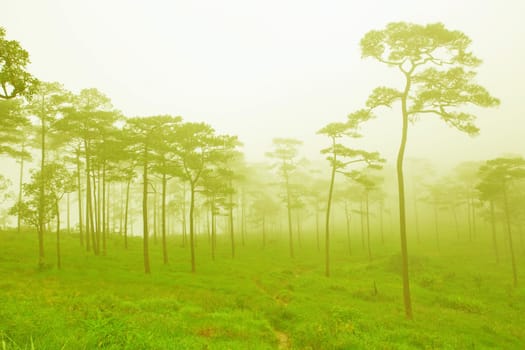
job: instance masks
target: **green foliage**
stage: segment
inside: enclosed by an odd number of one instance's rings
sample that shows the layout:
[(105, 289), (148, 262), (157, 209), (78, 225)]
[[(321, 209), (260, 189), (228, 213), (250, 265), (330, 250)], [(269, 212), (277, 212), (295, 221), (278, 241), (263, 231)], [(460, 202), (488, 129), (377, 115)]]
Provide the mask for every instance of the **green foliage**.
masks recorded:
[[(43, 171), (33, 171), (31, 177), (31, 181), (23, 186), (24, 199), (9, 210), (12, 215), (20, 214), (21, 218), (28, 224), (39, 228), (39, 208), (42, 203), (42, 223), (47, 224), (57, 216), (57, 201), (60, 200), (65, 193), (72, 192), (75, 188), (74, 179), (62, 164), (55, 163), (45, 164)], [(41, 184), (44, 183), (45, 192), (43, 198), (41, 198)]]
[(481, 61), (468, 51), (471, 40), (463, 33), (446, 29), (442, 23), (429, 24), (425, 26), (403, 22), (389, 23), (384, 30), (369, 31), (361, 40), (362, 58), (371, 57), (390, 66), (398, 68), (407, 80), (404, 92), (388, 87), (379, 87), (374, 90), (367, 101), (367, 107), (374, 109), (381, 106), (390, 107), (397, 101), (406, 102), (406, 116), (412, 120), (426, 114), (436, 115), (449, 125), (472, 136), (480, 131), (474, 124), (475, 115), (460, 111), (454, 111), (453, 108), (468, 105), (483, 107), (493, 107), (499, 105), (499, 100), (491, 96), (485, 88), (475, 83), (476, 72), (470, 69), (479, 65)]
[(21, 147), (19, 146), (27, 136), (23, 131), (26, 131), (29, 124), (22, 107), (22, 101), (18, 99), (12, 99), (8, 100), (0, 100), (0, 154), (6, 154), (14, 157), (17, 156), (28, 156), (27, 152), (22, 153)]
[(18, 42), (14, 40), (6, 40), (6, 32), (4, 28), (0, 26), (0, 84), (1, 90), (0, 95), (0, 99), (10, 99), (19, 96), (30, 96), (38, 85), (38, 81), (28, 72), (26, 67), (30, 62), (28, 52), (22, 48)]

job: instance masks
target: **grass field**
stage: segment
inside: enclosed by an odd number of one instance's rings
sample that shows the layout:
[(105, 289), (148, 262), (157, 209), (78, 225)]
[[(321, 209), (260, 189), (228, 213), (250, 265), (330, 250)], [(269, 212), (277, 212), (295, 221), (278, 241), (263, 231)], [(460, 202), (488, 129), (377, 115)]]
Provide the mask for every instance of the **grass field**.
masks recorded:
[(37, 270), (37, 242), (35, 233), (0, 232), (0, 335), (1, 349), (367, 349), (525, 349), (525, 261), (523, 249), (517, 252), (520, 287), (513, 289), (511, 269), (507, 254), (496, 265), (490, 245), (482, 236), (473, 242), (451, 240), (443, 243), (439, 251), (431, 244), (415, 244), (412, 239), (409, 247), (414, 320), (405, 320), (402, 299), (399, 250), (397, 236), (389, 236), (385, 246), (373, 240), (374, 257), (370, 263), (358, 237), (350, 257), (342, 235), (335, 235), (331, 278), (324, 277), (323, 255), (318, 252), (314, 240), (302, 244), (293, 260), (288, 257), (287, 240), (273, 240), (264, 250), (254, 237), (238, 248), (236, 259), (232, 260), (226, 239), (219, 240), (219, 255), (215, 261), (211, 260), (206, 236), (199, 237), (197, 249), (197, 274), (190, 273), (189, 250), (180, 246), (180, 237), (169, 237), (170, 264), (163, 266), (160, 242), (151, 244), (152, 275), (143, 274), (142, 243), (140, 238), (131, 238), (129, 250), (124, 250), (121, 237), (110, 237), (107, 256), (96, 256), (83, 250), (75, 235), (63, 237), (63, 270), (55, 268), (55, 243), (53, 235), (46, 237), (46, 257), (49, 267)]

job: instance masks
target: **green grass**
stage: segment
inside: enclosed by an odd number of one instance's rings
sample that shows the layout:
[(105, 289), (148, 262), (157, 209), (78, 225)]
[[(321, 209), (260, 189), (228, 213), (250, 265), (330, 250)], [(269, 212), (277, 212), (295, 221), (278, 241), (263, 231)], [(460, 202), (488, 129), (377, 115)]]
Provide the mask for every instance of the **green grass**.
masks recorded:
[[(349, 257), (343, 235), (335, 234), (332, 277), (324, 277), (323, 255), (318, 253), (314, 241), (303, 240), (303, 247), (296, 246), (296, 259), (289, 259), (286, 239), (273, 240), (264, 250), (253, 236), (244, 247), (239, 246), (236, 258), (232, 261), (226, 238), (220, 237), (216, 262), (211, 260), (206, 236), (198, 237), (196, 274), (190, 273), (189, 250), (180, 246), (180, 237), (169, 237), (170, 265), (163, 266), (160, 241), (151, 245), (152, 274), (147, 276), (143, 274), (142, 245), (140, 238), (131, 238), (129, 250), (124, 250), (120, 236), (109, 237), (107, 256), (95, 256), (80, 247), (77, 236), (65, 236), (63, 242), (63, 270), (55, 268), (54, 235), (46, 236), (46, 259), (49, 265), (43, 270), (36, 269), (37, 251), (36, 233), (1, 232), (0, 237), (0, 349), (287, 349), (525, 349), (525, 288), (512, 288), (510, 264), (507, 255), (496, 265), (487, 240), (480, 238), (476, 242), (454, 241), (443, 242), (439, 251), (430, 244), (409, 244), (414, 321), (405, 320), (401, 294), (400, 258), (397, 237), (389, 237), (385, 245), (373, 240), (374, 258), (370, 263), (359, 241), (355, 244), (353, 255)], [(525, 283), (523, 251), (517, 251), (520, 282)]]

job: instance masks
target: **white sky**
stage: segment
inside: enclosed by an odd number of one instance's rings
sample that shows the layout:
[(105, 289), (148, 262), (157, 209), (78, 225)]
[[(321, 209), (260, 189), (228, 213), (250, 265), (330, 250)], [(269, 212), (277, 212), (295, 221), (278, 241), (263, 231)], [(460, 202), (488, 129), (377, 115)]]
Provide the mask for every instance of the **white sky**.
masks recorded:
[[(67, 88), (76, 92), (83, 88), (96, 87), (108, 95), (115, 106), (129, 116), (164, 114), (182, 115), (187, 120), (208, 122), (219, 131), (239, 135), (249, 160), (262, 161), (273, 137), (293, 137), (303, 140), (305, 153), (310, 158), (318, 157), (318, 152), (327, 142), (314, 133), (328, 122), (345, 120), (347, 114), (363, 106), (369, 92), (377, 85), (398, 85), (397, 74), (374, 61), (360, 59), (359, 41), (368, 30), (383, 28), (388, 22), (401, 20), (422, 23), (442, 21), (450, 29), (461, 30), (472, 38), (474, 53), (485, 62), (480, 68), (478, 81), (503, 102), (499, 108), (478, 112), (481, 136), (471, 138), (447, 127), (431, 117), (411, 127), (407, 155), (414, 157), (426, 156), (442, 160), (448, 157), (458, 160), (492, 158), (506, 152), (523, 153), (525, 124), (523, 101), (525, 97), (522, 86), (525, 79), (525, 0), (483, 0), (397, 1), (271, 0), (259, 1), (237, 0), (178, 1), (144, 0), (0, 0), (0, 25), (6, 28), (8, 38), (18, 40), (31, 56), (31, 71), (42, 80), (62, 82)], [(369, 150), (378, 150), (389, 159), (394, 158), (399, 142), (399, 110), (385, 111), (365, 129), (366, 134), (362, 142)]]

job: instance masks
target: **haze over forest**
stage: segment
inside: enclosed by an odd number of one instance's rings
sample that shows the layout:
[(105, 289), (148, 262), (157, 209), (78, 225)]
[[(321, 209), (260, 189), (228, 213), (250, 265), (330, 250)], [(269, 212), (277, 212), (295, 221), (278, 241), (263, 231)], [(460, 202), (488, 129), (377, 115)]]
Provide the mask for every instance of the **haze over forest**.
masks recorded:
[(525, 80), (524, 1), (370, 1), (363, 3), (344, 1), (123, 1), (0, 1), (0, 342), (2, 349), (302, 349), (525, 349), (525, 180), (523, 94), (520, 85)]
[[(412, 127), (406, 157), (432, 159), (449, 167), (461, 160), (479, 160), (497, 157), (505, 153), (522, 153), (525, 144), (522, 135), (525, 125), (521, 107), (522, 93), (517, 83), (525, 80), (525, 69), (521, 63), (525, 60), (525, 25), (521, 18), (525, 5), (520, 0), (498, 1), (372, 1), (357, 4), (346, 1), (266, 1), (257, 3), (231, 0), (218, 2), (114, 1), (39, 1), (21, 0), (15, 2), (1, 1), (5, 10), (0, 13), (0, 21), (31, 55), (30, 71), (44, 81), (60, 81), (67, 89), (77, 92), (84, 88), (95, 87), (111, 98), (113, 105), (127, 116), (166, 114), (179, 115), (190, 121), (206, 121), (220, 132), (239, 136), (248, 161), (263, 161), (274, 137), (293, 137), (304, 141), (303, 155), (311, 159), (322, 159), (318, 150), (324, 146), (323, 137), (314, 133), (328, 122), (345, 119), (346, 115), (363, 107), (370, 90), (379, 85), (400, 87), (402, 82), (394, 70), (378, 65), (372, 59), (361, 59), (359, 40), (369, 30), (393, 21), (424, 23), (441, 22), (451, 29), (461, 30), (472, 39), (472, 51), (483, 60), (476, 80), (502, 101), (499, 109), (475, 109), (481, 133), (475, 138), (467, 137), (447, 127), (433, 116), (425, 117)], [(382, 110), (378, 118), (365, 126), (366, 137), (361, 140), (364, 148), (378, 151), (390, 161), (394, 160), (399, 141), (399, 121), (395, 111)]]

